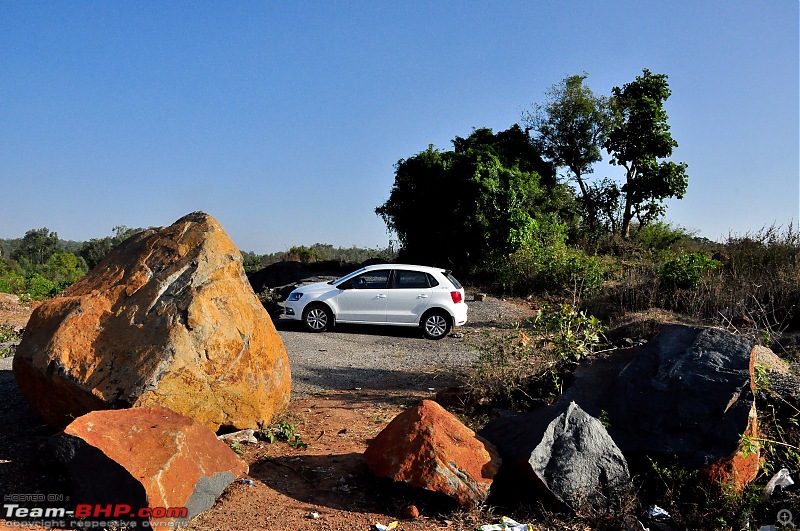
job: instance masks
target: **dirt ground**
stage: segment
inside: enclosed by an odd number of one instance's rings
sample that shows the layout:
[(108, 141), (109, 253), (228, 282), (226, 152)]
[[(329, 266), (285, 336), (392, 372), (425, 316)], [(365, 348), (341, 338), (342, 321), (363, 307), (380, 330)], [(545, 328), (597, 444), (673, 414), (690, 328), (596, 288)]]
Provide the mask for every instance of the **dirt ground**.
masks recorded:
[[(281, 419), (293, 424), (307, 448), (295, 449), (285, 442), (250, 444), (241, 444), (238, 449), (250, 467), (249, 474), (230, 485), (211, 510), (192, 519), (186, 527), (196, 530), (266, 529), (271, 530), (367, 530), (399, 520), (398, 530), (475, 529), (478, 525), (492, 522), (479, 512), (466, 513), (433, 496), (371, 477), (361, 456), (370, 441), (403, 409), (421, 399), (433, 397), (434, 391), (354, 389), (329, 390), (293, 399), (288, 410)], [(49, 463), (45, 441), (54, 431), (42, 423), (19, 392), (10, 370), (10, 359), (0, 360), (0, 424), (0, 475), (4, 494), (37, 493), (61, 495), (70, 491), (69, 481)], [(32, 309), (29, 304), (20, 304), (15, 297), (0, 294), (0, 324), (9, 323), (18, 328), (24, 326)], [(403, 519), (403, 509), (414, 504), (421, 513), (416, 519)], [(0, 513), (0, 528), (19, 523), (5, 521)], [(513, 314), (524, 313), (525, 308), (509, 307)]]

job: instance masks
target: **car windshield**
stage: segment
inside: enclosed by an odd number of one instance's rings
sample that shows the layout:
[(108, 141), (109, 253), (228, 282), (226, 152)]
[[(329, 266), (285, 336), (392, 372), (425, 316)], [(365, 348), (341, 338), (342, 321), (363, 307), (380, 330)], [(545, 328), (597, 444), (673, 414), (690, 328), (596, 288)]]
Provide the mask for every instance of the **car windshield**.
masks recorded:
[(343, 282), (348, 280), (356, 275), (361, 273), (367, 269), (365, 268), (361, 268), (344, 276), (335, 280), (329, 282), (329, 284), (333, 285), (337, 285)]

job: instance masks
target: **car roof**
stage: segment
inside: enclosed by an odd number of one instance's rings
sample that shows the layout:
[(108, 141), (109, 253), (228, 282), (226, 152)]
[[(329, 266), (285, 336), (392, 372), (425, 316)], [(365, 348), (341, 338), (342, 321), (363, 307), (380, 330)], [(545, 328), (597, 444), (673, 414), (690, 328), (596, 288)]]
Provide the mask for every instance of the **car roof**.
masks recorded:
[(377, 269), (403, 269), (427, 272), (444, 272), (446, 269), (435, 267), (418, 265), (408, 264), (403, 264), (388, 263), (384, 264), (374, 264), (366, 266), (361, 270), (366, 271)]

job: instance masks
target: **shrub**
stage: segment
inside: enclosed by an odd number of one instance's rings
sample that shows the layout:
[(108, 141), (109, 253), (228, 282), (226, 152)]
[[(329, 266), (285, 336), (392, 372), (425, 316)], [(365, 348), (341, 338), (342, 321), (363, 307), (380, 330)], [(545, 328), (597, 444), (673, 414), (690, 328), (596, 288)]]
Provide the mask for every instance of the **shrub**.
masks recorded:
[(681, 252), (676, 258), (669, 260), (660, 268), (658, 276), (661, 282), (667, 287), (681, 289), (697, 289), (703, 276), (717, 267), (719, 262), (708, 257), (701, 253), (687, 253)]
[(568, 304), (546, 305), (537, 312), (536, 316), (522, 323), (511, 333), (493, 336), (481, 347), (469, 377), (469, 386), (487, 402), (524, 410), (538, 398), (554, 398), (561, 394), (564, 378), (572, 372), (580, 360), (593, 353), (602, 342), (605, 328), (595, 316), (589, 316)]
[(601, 285), (604, 274), (602, 262), (595, 256), (587, 255), (584, 251), (566, 246), (566, 226), (552, 219), (537, 220), (533, 236), (525, 246), (504, 258), (495, 266), (496, 278), (503, 290), (513, 293), (530, 293), (534, 291), (547, 290), (571, 293), (575, 295), (595, 292)]
[(658, 222), (650, 225), (646, 225), (642, 227), (632, 235), (633, 242), (646, 249), (653, 251), (657, 251), (670, 249), (675, 243), (680, 243), (694, 235), (683, 227), (675, 226), (665, 222)]
[(37, 273), (32, 273), (26, 280), (25, 294), (34, 299), (42, 299), (54, 296), (59, 292), (59, 286), (54, 282)]

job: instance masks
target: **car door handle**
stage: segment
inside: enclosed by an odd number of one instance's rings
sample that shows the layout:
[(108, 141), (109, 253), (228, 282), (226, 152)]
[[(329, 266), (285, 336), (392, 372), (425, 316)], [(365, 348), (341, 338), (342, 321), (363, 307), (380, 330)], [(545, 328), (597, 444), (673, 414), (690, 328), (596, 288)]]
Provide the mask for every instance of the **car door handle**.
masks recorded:
[(377, 298), (383, 299), (387, 298), (387, 295), (383, 294), (379, 294), (378, 293)]
[(427, 298), (430, 296), (426, 294), (421, 294), (417, 296), (418, 299), (422, 298), (425, 299), (423, 298)]

